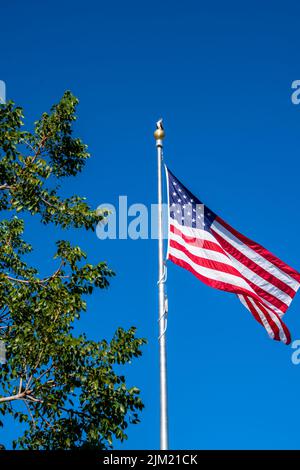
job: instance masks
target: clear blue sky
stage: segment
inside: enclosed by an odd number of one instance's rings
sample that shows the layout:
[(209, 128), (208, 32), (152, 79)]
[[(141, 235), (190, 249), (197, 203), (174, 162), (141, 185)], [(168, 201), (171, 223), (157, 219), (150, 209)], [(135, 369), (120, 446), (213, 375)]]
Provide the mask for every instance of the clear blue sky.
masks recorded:
[[(153, 133), (155, 121), (163, 115), (166, 129), (165, 158), (171, 169), (194, 193), (234, 227), (264, 245), (296, 269), (300, 269), (299, 156), (300, 107), (291, 103), (291, 82), (300, 78), (299, 53), (300, 6), (298, 1), (205, 2), (139, 1), (53, 0), (49, 2), (15, 0), (0, 3), (1, 77), (7, 83), (7, 95), (25, 108), (28, 125), (70, 88), (80, 99), (78, 133), (88, 144), (92, 157), (81, 176), (67, 182), (65, 192), (84, 194), (95, 207), (104, 202), (116, 203), (119, 195), (127, 195), (129, 203), (141, 202), (149, 205), (156, 200), (156, 159)], [(300, 368), (291, 363), (292, 348), (269, 340), (266, 333), (234, 296), (208, 288), (187, 272), (170, 264), (168, 279), (169, 309), (168, 345), (170, 435), (171, 449), (203, 449), (300, 448), (299, 411)], [(100, 292), (90, 300), (88, 312), (79, 324), (93, 339), (110, 338), (117, 326), (137, 325), (139, 334), (149, 339), (142, 358), (127, 369), (129, 383), (139, 386), (146, 406), (141, 425), (129, 428), (129, 442), (116, 448), (159, 448), (159, 411), (157, 321), (157, 247), (155, 241), (98, 240), (95, 234), (78, 232), (66, 235), (89, 251), (92, 261), (106, 259), (117, 274), (108, 292)], [(36, 261), (43, 259), (42, 269), (49, 273), (54, 265), (49, 259), (54, 251), (54, 241), (59, 235), (54, 228), (43, 229), (33, 220), (26, 231), (28, 239), (36, 243)], [(294, 339), (300, 339), (300, 296), (296, 297), (285, 318)], [(19, 431), (11, 424), (0, 434), (0, 442), (7, 441)]]

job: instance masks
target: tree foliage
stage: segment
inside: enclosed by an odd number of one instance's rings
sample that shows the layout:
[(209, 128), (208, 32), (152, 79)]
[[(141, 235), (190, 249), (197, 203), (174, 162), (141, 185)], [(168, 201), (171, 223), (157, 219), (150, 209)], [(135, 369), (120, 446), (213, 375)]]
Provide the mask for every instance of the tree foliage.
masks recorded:
[(105, 215), (91, 209), (83, 197), (76, 196), (64, 198), (59, 195), (60, 185), (65, 177), (76, 176), (83, 168), (86, 160), (89, 156), (86, 145), (72, 134), (72, 126), (76, 118), (77, 100), (70, 92), (66, 92), (60, 102), (54, 106), (37, 121), (32, 132), (23, 130), (23, 111), (12, 102), (0, 106), (0, 209), (3, 215), (0, 225), (0, 339), (5, 342), (8, 362), (0, 367), (0, 413), (11, 416), (18, 422), (25, 422), (25, 431), (14, 443), (14, 447), (30, 449), (68, 449), (85, 447), (103, 449), (112, 445), (113, 439), (126, 439), (126, 429), (129, 423), (139, 423), (138, 413), (143, 407), (137, 387), (128, 388), (125, 377), (117, 373), (118, 365), (126, 365), (134, 357), (141, 356), (141, 346), (145, 341), (136, 337), (133, 326), (127, 331), (119, 327), (110, 342), (103, 340), (99, 342), (91, 341), (84, 335), (74, 335), (74, 323), (86, 309), (86, 297), (92, 294), (95, 288), (106, 289), (113, 274), (104, 261), (94, 265), (87, 263), (87, 256), (79, 246), (72, 246), (68, 240), (57, 240), (54, 258), (57, 266), (54, 272), (45, 277), (40, 275), (38, 267), (32, 266), (26, 261), (33, 247), (23, 239), (24, 221), (18, 216), (26, 212), (39, 218), (43, 224), (51, 223), (60, 227), (92, 230)]

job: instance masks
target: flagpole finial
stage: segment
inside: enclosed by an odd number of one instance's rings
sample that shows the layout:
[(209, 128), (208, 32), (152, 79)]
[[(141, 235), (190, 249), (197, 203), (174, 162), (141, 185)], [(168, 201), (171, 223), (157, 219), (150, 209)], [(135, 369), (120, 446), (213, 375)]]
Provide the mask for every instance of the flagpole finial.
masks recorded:
[(158, 141), (162, 141), (165, 136), (165, 134), (163, 126), (163, 121), (161, 118), (156, 124), (156, 129), (154, 133), (155, 140)]

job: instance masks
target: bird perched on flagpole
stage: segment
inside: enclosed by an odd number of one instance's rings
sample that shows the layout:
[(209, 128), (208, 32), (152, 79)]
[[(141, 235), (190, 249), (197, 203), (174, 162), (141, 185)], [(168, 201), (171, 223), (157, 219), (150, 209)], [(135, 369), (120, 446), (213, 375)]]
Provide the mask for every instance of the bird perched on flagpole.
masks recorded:
[(161, 142), (165, 135), (165, 133), (163, 125), (163, 120), (161, 117), (156, 123), (156, 129), (154, 133), (154, 136), (156, 140), (157, 144), (157, 145), (161, 145)]
[(163, 125), (163, 120), (162, 118), (158, 120), (156, 124), (157, 128), (157, 129), (164, 130)]

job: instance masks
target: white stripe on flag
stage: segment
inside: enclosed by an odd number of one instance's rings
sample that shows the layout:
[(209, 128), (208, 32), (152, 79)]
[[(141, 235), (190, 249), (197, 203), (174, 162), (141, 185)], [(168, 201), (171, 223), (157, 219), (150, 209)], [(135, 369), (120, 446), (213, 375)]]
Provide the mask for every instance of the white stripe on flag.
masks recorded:
[(181, 236), (174, 233), (170, 231), (170, 240), (174, 240), (179, 244), (185, 247), (189, 252), (195, 256), (204, 258), (210, 260), (220, 262), (228, 265), (233, 268), (232, 260), (226, 255), (217, 251), (202, 248), (201, 246), (195, 246), (191, 243), (186, 242)]
[[(258, 314), (267, 332), (272, 339), (274, 339), (275, 335), (265, 316), (261, 310), (254, 307)], [(243, 295), (238, 295), (239, 298), (242, 304), (252, 313), (248, 305), (247, 304)], [(250, 297), (248, 297), (248, 300), (250, 300)]]
[(228, 254), (231, 259), (232, 263), (241, 274), (248, 280), (248, 279), (254, 284), (262, 289), (268, 293), (269, 293), (280, 300), (288, 306), (291, 304), (292, 299), (289, 295), (273, 285), (248, 268), (242, 263), (235, 258)]
[(199, 274), (208, 278), (238, 287), (245, 289), (251, 293), (256, 295), (252, 288), (250, 287), (244, 279), (238, 276), (214, 269), (209, 268), (201, 266), (194, 262), (184, 253), (182, 251), (170, 246), (170, 254), (174, 256), (174, 257), (187, 263)]
[(294, 279), (267, 260), (238, 239), (222, 225), (218, 222), (214, 221), (210, 227), (217, 232), (221, 236), (230, 244), (235, 248), (257, 264), (263, 267), (267, 271), (271, 273), (275, 277), (276, 277), (296, 291), (299, 287), (299, 283)]

